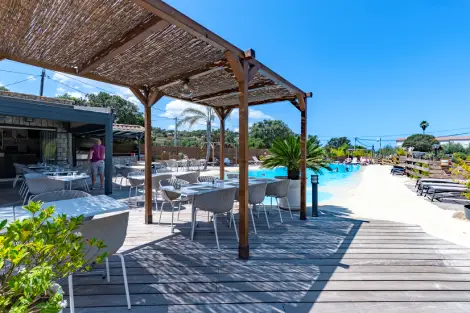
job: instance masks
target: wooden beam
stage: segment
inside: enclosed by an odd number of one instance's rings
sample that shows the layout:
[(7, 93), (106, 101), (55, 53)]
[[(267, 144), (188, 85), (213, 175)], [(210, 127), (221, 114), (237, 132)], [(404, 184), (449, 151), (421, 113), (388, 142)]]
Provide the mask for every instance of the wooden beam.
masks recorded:
[[(241, 92), (237, 89), (239, 88), (236, 88), (232, 89), (226, 90), (211, 94), (201, 96), (197, 97), (192, 100), (197, 103), (200, 102), (217, 99), (235, 95), (239, 94)], [(267, 84), (264, 82), (258, 85), (249, 87), (249, 92), (268, 88), (274, 86), (274, 83), (269, 83)]]
[(161, 91), (155, 88), (150, 90), (149, 95), (147, 102), (147, 103), (149, 106), (153, 106), (157, 101), (161, 99), (164, 95)]
[(141, 103), (145, 106), (147, 104), (148, 98), (143, 93), (140, 89), (133, 87), (131, 87), (129, 88), (136, 98), (138, 98)]
[(230, 51), (225, 51), (225, 56), (230, 65), (233, 72), (237, 81), (238, 82), (243, 81), (245, 80), (244, 71), (244, 67), (238, 56)]
[(290, 101), (295, 107), (296, 108), (300, 111), (301, 111), (300, 108), (300, 106), (298, 102), (294, 99), (295, 100), (290, 100)]
[(172, 86), (181, 83), (185, 79), (189, 79), (189, 80), (198, 78), (217, 71), (224, 70), (226, 64), (220, 65), (216, 65), (212, 64), (205, 67), (191, 71), (175, 77), (173, 77), (169, 80), (167, 80), (160, 82), (152, 83), (152, 87), (155, 87), (161, 90)]
[(270, 69), (257, 60), (253, 59), (249, 61), (252, 65), (256, 65), (259, 66), (259, 72), (264, 76), (270, 79), (276, 83), (293, 92), (294, 93), (300, 93), (304, 94), (304, 92), (299, 88), (294, 85)]
[(172, 24), (182, 29), (196, 37), (196, 38), (205, 42), (223, 51), (228, 50), (240, 57), (244, 57), (244, 52), (240, 49), (201, 25), (175, 9), (164, 2), (160, 0), (131, 0), (135, 3)]
[(154, 33), (158, 32), (170, 25), (167, 21), (161, 19), (160, 17), (155, 16), (134, 28), (125, 34), (118, 40), (99, 52), (79, 68), (78, 73), (83, 74), (88, 73), (107, 61), (110, 60), (143, 41)]
[(305, 103), (306, 99), (305, 101), (305, 95), (300, 93), (297, 94), (297, 99), (299, 106), (300, 111), (304, 111), (305, 109), (305, 105), (306, 107)]
[(259, 70), (260, 68), (258, 64), (256, 64), (252, 66), (249, 71), (249, 75), (248, 77), (250, 82), (254, 77), (255, 75)]
[(300, 146), (301, 150), (300, 171), (300, 220), (307, 220), (306, 192), (307, 174), (306, 171), (306, 154), (307, 132), (307, 107), (305, 102), (304, 107), (301, 111), (301, 127)]

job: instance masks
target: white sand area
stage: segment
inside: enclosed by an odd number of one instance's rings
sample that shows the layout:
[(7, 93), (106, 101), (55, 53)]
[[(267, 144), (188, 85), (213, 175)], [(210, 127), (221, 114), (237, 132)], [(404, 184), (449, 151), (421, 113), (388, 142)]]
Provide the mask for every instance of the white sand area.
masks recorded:
[(464, 221), (452, 217), (455, 211), (442, 209), (420, 196), (408, 188), (405, 183), (410, 183), (410, 178), (390, 175), (390, 166), (371, 165), (364, 168), (362, 172), (356, 175), (361, 175), (360, 179), (355, 179), (348, 189), (338, 190), (343, 195), (337, 196), (320, 204), (323, 210), (340, 211), (358, 217), (399, 222), (420, 225), (424, 231), (432, 235), (454, 243), (470, 247), (470, 221)]

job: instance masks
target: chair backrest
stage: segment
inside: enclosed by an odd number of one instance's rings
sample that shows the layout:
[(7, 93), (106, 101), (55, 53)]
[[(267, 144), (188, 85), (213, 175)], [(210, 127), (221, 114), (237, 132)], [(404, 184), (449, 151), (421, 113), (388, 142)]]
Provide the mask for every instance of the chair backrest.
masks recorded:
[(196, 183), (198, 182), (198, 178), (200, 174), (200, 172), (191, 172), (187, 173), (179, 175), (178, 176), (179, 179), (184, 180), (190, 183)]
[(258, 156), (252, 156), (252, 159), (256, 162), (260, 162), (258, 158), (256, 157)]
[(227, 173), (226, 175), (228, 179), (235, 179), (239, 178), (239, 173)]
[(217, 178), (218, 177), (210, 176), (200, 176), (197, 178), (198, 182), (212, 182), (216, 180)]
[[(135, 172), (130, 172), (127, 174), (127, 178), (131, 187), (134, 187), (142, 185), (144, 183), (145, 179), (140, 177), (144, 175), (144, 172), (140, 171), (133, 171)], [(138, 176), (139, 178), (136, 177)]]
[(159, 175), (152, 176), (152, 189), (157, 190), (161, 189), (160, 188), (160, 181), (166, 179), (170, 179), (172, 178), (172, 174), (157, 174)]
[[(129, 216), (129, 212), (126, 212), (118, 214), (94, 219), (88, 221), (84, 221), (82, 225), (77, 229), (82, 235), (84, 239), (91, 239), (95, 238), (104, 241), (107, 247), (97, 252), (100, 254), (107, 252), (109, 256), (116, 253), (123, 245), (127, 232)], [(93, 248), (90, 249), (85, 240), (85, 251), (88, 251), (85, 257), (87, 261), (91, 259), (96, 255), (97, 249)]]
[(22, 175), (24, 172), (24, 168), (26, 168), (26, 166), (22, 164), (17, 163), (13, 163), (14, 167), (15, 167), (15, 171), (16, 175)]
[[(175, 187), (178, 185), (185, 185), (189, 184), (189, 182), (182, 180), (178, 178), (169, 178), (171, 179), (166, 179), (160, 180), (160, 187), (164, 187), (171, 186)], [(162, 197), (167, 201), (171, 202), (179, 198), (180, 197), (180, 193), (164, 190), (161, 189)]]
[(37, 195), (30, 200), (33, 201), (37, 201), (48, 202), (73, 199), (88, 197), (91, 197), (91, 195), (85, 192), (77, 190), (63, 190), (61, 191), (48, 192)]
[(32, 172), (30, 173), (25, 173), (24, 175), (25, 179), (29, 179), (45, 177), (45, 175), (41, 173), (36, 172)]
[(193, 203), (194, 207), (198, 208), (198, 209), (215, 213), (222, 213), (229, 212), (233, 207), (234, 202), (237, 188), (232, 188), (228, 189), (223, 189), (215, 191), (194, 196)]
[[(248, 188), (248, 200), (249, 204), (258, 204), (263, 202), (266, 194), (267, 183), (263, 184), (250, 185)], [(238, 201), (238, 194), (237, 192), (236, 198)]]
[(48, 192), (64, 190), (65, 186), (65, 185), (64, 181), (63, 181), (52, 179), (48, 177), (42, 176), (43, 177), (31, 178), (25, 178), (25, 181), (29, 191), (30, 194), (36, 195)]
[(161, 169), (157, 169), (157, 173), (171, 173), (171, 170), (167, 168), (159, 168)]
[(169, 167), (178, 167), (178, 164), (176, 160), (175, 159), (171, 159), (166, 161), (166, 166)]
[(277, 182), (268, 184), (266, 190), (266, 196), (273, 196), (278, 198), (282, 198), (287, 197), (289, 189), (290, 180), (286, 179), (284, 179)]

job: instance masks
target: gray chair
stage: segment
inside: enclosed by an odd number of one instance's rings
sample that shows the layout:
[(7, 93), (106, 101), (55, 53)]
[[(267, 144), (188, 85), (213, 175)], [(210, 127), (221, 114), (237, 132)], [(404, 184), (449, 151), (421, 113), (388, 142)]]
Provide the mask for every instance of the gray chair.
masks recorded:
[[(169, 203), (172, 209), (171, 230), (172, 234), (174, 231), (174, 209), (177, 202), (178, 204), (178, 215), (177, 220), (179, 217), (182, 202), (186, 201), (186, 199), (182, 199), (181, 194), (179, 193), (166, 190), (162, 189), (161, 187), (168, 187), (170, 186), (176, 188), (185, 185), (189, 184), (189, 182), (177, 178), (168, 179), (160, 180), (160, 189), (162, 195), (163, 201), (160, 207), (160, 213), (159, 220), (158, 224), (160, 224), (163, 210), (164, 203)], [(157, 208), (158, 211), (158, 205)]]
[(171, 173), (171, 170), (166, 167), (162, 168), (160, 168), (155, 171), (158, 173)]
[(33, 178), (37, 177), (41, 177), (46, 176), (41, 173), (37, 172), (26, 167), (24, 168), (23, 169), (23, 181), (21, 187), (20, 185), (19, 193), (22, 198), (24, 198), (26, 195), (27, 188), (26, 181), (26, 177)]
[[(216, 191), (208, 193), (204, 193), (199, 195), (195, 195), (193, 199), (193, 213), (191, 233), (191, 240), (194, 240), (194, 235), (196, 223), (197, 210), (207, 211), (213, 214), (213, 223), (217, 246), (219, 251), (220, 249), (218, 238), (217, 225), (217, 215), (222, 214), (228, 213), (232, 211), (236, 193), (238, 188), (231, 188), (229, 189), (223, 189)], [(230, 221), (234, 223), (234, 228), (237, 240), (238, 242), (238, 235), (236, 223), (233, 214), (230, 214)]]
[(13, 183), (13, 187), (14, 189), (19, 179), (23, 178), (25, 165), (17, 163), (13, 163), (14, 167), (15, 167), (15, 171), (16, 175), (14, 180)]
[(198, 178), (200, 174), (199, 172), (191, 172), (183, 174), (177, 176), (179, 179), (184, 180), (192, 184), (192, 183), (196, 183), (198, 182)]
[[(255, 234), (257, 234), (257, 231), (254, 219), (253, 213), (253, 206), (256, 205), (260, 204), (263, 206), (268, 228), (270, 228), (266, 210), (264, 205), (263, 202), (265, 197), (267, 185), (267, 183), (262, 184), (250, 185), (248, 188), (248, 204), (252, 206), (251, 208), (249, 208)], [(237, 202), (239, 199), (239, 193), (237, 192), (236, 197)], [(231, 221), (230, 224), (231, 226)]]
[[(65, 186), (64, 181), (57, 180), (49, 178), (45, 176), (34, 178), (26, 177), (25, 179), (27, 187), (27, 191), (23, 202), (23, 206), (25, 204), (27, 199), (29, 200), (35, 196), (41, 194), (48, 192), (64, 190)], [(30, 194), (29, 199), (27, 198)]]
[[(121, 261), (125, 291), (128, 309), (131, 309), (131, 305), (124, 257), (117, 252), (123, 245), (127, 232), (129, 216), (129, 212), (121, 213), (120, 214), (112, 215), (87, 221), (80, 226), (78, 230), (82, 235), (85, 240), (85, 251), (87, 251), (85, 258), (89, 263), (92, 263), (96, 257), (97, 251), (96, 247), (91, 248), (86, 243), (86, 239), (91, 239), (96, 238), (103, 241), (106, 246), (106, 248), (99, 250), (98, 255), (106, 252), (108, 256), (117, 255), (120, 257)], [(70, 307), (70, 312), (74, 313), (73, 278), (71, 274), (68, 278), (69, 297)], [(105, 259), (106, 265), (106, 272), (107, 282), (110, 282), (109, 262), (108, 257)]]
[(138, 191), (139, 187), (143, 187), (145, 179), (141, 177), (145, 174), (141, 171), (133, 171), (135, 172), (130, 172), (127, 174), (127, 178), (129, 182), (130, 185), (129, 192), (128, 200), (131, 201), (130, 200), (132, 189), (135, 189), (136, 204), (137, 206), (137, 199)]
[(171, 160), (167, 160), (166, 163), (167, 168), (169, 168), (171, 170), (175, 169), (177, 172), (178, 166), (178, 164), (176, 160), (174, 159), (169, 159)]
[(48, 202), (74, 199), (87, 197), (91, 197), (92, 196), (88, 193), (82, 191), (76, 190), (61, 190), (63, 191), (58, 191), (48, 192), (37, 195), (32, 198), (31, 197), (31, 201), (37, 201)]
[(172, 174), (157, 174), (159, 175), (152, 176), (152, 188), (153, 198), (156, 204), (158, 210), (158, 204), (157, 199), (158, 193), (160, 190), (160, 181), (166, 179), (170, 179), (172, 178)]
[(279, 214), (280, 218), (282, 224), (283, 222), (281, 211), (279, 204), (279, 199), (284, 198), (286, 198), (290, 214), (293, 220), (293, 216), (287, 196), (288, 196), (289, 186), (290, 180), (286, 179), (282, 180), (274, 183), (269, 183), (267, 186), (266, 193), (266, 197), (270, 197), (271, 199), (271, 209), (272, 207), (272, 198), (276, 199), (277, 207), (279, 211)]
[(239, 177), (239, 173), (227, 173), (226, 175), (228, 179), (238, 179)]
[(211, 183), (215, 181), (217, 178), (218, 177), (210, 176), (199, 176), (197, 179), (198, 182), (207, 182)]

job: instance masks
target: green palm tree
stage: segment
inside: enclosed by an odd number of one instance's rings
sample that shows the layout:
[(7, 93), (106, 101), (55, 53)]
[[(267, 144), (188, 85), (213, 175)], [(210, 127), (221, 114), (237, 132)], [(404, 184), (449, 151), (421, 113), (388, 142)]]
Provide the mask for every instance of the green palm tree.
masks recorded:
[(429, 126), (429, 123), (427, 121), (423, 121), (420, 123), (420, 127), (421, 127), (423, 131), (423, 135), (425, 132), (426, 128), (430, 127)]
[(207, 164), (209, 160), (211, 148), (212, 124), (216, 116), (215, 111), (209, 107), (205, 107), (200, 109), (192, 108), (187, 108), (182, 112), (182, 116), (183, 116), (182, 120), (178, 122), (178, 126), (185, 124), (192, 128), (195, 124), (204, 123), (206, 126), (206, 144), (207, 148), (206, 155), (206, 163), (203, 169), (207, 169)]
[[(267, 168), (283, 167), (287, 167), (288, 175), (288, 179), (297, 180), (300, 178), (300, 161), (301, 157), (300, 140), (300, 136), (290, 136), (285, 139), (276, 139), (269, 150), (271, 154), (267, 156), (263, 159), (263, 166)], [(323, 169), (331, 170), (325, 156), (324, 150), (316, 144), (315, 140), (312, 138), (307, 141), (306, 154), (306, 167), (317, 173), (321, 173), (322, 168)]]

